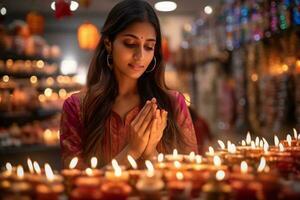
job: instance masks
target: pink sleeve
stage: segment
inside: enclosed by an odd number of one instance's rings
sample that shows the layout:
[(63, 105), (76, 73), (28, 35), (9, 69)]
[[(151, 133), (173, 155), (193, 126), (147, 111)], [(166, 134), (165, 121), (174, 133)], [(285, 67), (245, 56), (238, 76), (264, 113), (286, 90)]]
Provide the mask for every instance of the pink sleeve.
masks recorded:
[(82, 157), (82, 141), (81, 136), (83, 128), (82, 129), (82, 124), (80, 118), (80, 101), (79, 97), (73, 95), (64, 101), (61, 119), (60, 130), (60, 141), (62, 153), (63, 166), (64, 168), (68, 168), (68, 166), (72, 158), (76, 156), (79, 158), (79, 162), (77, 166), (79, 168), (83, 168), (84, 166), (83, 160)]
[(175, 111), (174, 109), (175, 118), (179, 128), (180, 132), (180, 137), (181, 143), (180, 145), (182, 153), (188, 154), (192, 151), (193, 151), (198, 154), (198, 150), (197, 141), (196, 137), (192, 120), (187, 106), (185, 100), (184, 96), (180, 93), (176, 91), (174, 91), (172, 97), (174, 94), (175, 98), (175, 102), (174, 105)]

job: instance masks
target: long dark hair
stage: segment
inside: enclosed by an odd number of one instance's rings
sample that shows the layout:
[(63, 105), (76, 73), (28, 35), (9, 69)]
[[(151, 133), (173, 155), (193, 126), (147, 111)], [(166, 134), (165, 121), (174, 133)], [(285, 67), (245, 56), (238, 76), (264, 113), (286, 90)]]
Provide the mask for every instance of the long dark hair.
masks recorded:
[[(145, 102), (153, 97), (157, 99), (159, 108), (164, 109), (168, 111), (168, 122), (161, 141), (160, 147), (165, 153), (169, 152), (178, 144), (177, 139), (179, 130), (176, 123), (172, 107), (172, 100), (169, 94), (164, 78), (164, 66), (162, 61), (161, 38), (161, 34), (159, 21), (152, 7), (146, 1), (138, 0), (124, 0), (112, 8), (106, 20), (102, 29), (102, 36), (96, 50), (90, 65), (87, 77), (87, 89), (86, 94), (83, 100), (82, 109), (83, 122), (85, 130), (85, 136), (83, 140), (83, 151), (84, 157), (87, 161), (91, 156), (96, 156), (101, 159), (101, 148), (99, 147), (105, 131), (105, 123), (111, 112), (114, 101), (118, 94), (118, 85), (114, 74), (107, 64), (107, 57), (108, 53), (104, 44), (104, 39), (108, 38), (112, 43), (117, 35), (131, 24), (135, 22), (148, 22), (152, 24), (156, 32), (156, 43), (154, 53), (156, 60), (156, 67), (152, 72), (143, 74), (138, 81), (138, 91), (141, 102), (141, 107)], [(154, 62), (152, 61), (149, 65), (147, 71), (153, 67)], [(181, 148), (177, 146), (176, 148)]]

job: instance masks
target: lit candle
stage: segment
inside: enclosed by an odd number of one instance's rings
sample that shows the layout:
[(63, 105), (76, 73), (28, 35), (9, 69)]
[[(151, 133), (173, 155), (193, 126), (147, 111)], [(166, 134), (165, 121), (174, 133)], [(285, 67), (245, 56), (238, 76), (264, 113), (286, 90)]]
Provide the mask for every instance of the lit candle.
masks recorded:
[(66, 193), (69, 195), (74, 185), (74, 180), (81, 175), (81, 171), (77, 169), (76, 168), (78, 162), (78, 158), (76, 157), (75, 157), (70, 161), (69, 168), (70, 169), (63, 169), (61, 172), (61, 173), (64, 178), (64, 184), (66, 189)]
[(136, 162), (132, 156), (128, 155), (127, 158), (130, 164), (132, 169), (128, 170), (129, 176), (130, 177), (129, 179), (129, 183), (135, 190), (135, 186), (138, 180), (141, 175), (141, 170), (138, 170), (138, 167)]
[[(34, 168), (34, 165), (31, 160), (31, 159), (28, 158), (27, 161), (28, 168), (30, 173), (26, 173), (25, 175), (25, 179), (29, 181), (34, 189), (35, 189), (36, 186), (41, 183), (44, 179), (44, 177), (40, 174), (42, 173), (38, 170), (41, 170), (36, 166), (38, 166), (37, 161)], [(41, 173), (36, 173), (35, 169), (36, 167), (38, 172), (39, 171)]]
[(52, 170), (49, 164), (46, 163), (45, 166), (46, 182), (43, 184), (39, 184), (36, 188), (36, 194), (37, 200), (58, 200), (60, 195), (63, 193), (64, 189), (64, 187), (62, 183), (62, 177), (61, 177), (58, 175), (54, 175)]
[(206, 184), (204, 185), (202, 190), (203, 192), (203, 199), (206, 200), (215, 200), (217, 199), (228, 200), (230, 199), (231, 187), (223, 181), (225, 177), (225, 172), (222, 170), (220, 170), (216, 172), (215, 179), (214, 179), (210, 181)]
[(157, 162), (155, 164), (155, 168), (156, 168), (162, 171), (166, 168), (167, 165), (166, 164), (164, 161), (164, 156), (161, 152), (160, 154), (158, 154), (157, 158)]
[(169, 161), (173, 162), (174, 161), (182, 161), (183, 159), (183, 155), (179, 154), (178, 153), (177, 149), (174, 149), (173, 152), (173, 154), (169, 155), (171, 154), (165, 155), (166, 160)]
[(176, 171), (176, 180), (173, 180), (169, 181), (167, 185), (169, 197), (170, 200), (189, 199), (190, 199), (191, 186), (191, 182), (189, 181), (184, 180), (184, 176), (182, 172), (178, 171), (177, 173)]
[(143, 200), (155, 200), (160, 199), (160, 194), (159, 192), (163, 189), (164, 185), (164, 183), (161, 179), (161, 173), (157, 172), (154, 171), (154, 168), (151, 162), (147, 160), (145, 162), (147, 168), (147, 172), (143, 174), (137, 183), (136, 187), (140, 192)]
[(122, 171), (122, 167), (118, 165), (118, 163), (114, 158), (112, 161), (112, 166), (113, 170), (107, 170), (105, 173), (105, 178), (110, 181), (123, 181), (127, 182), (129, 177), (129, 175), (128, 171)]
[[(84, 172), (83, 175), (94, 176), (98, 177), (103, 176), (104, 172), (102, 170), (98, 169), (96, 169), (98, 162), (97, 158), (96, 157), (92, 157), (91, 160), (91, 168), (87, 168)], [(85, 173), (87, 172), (90, 174)]]

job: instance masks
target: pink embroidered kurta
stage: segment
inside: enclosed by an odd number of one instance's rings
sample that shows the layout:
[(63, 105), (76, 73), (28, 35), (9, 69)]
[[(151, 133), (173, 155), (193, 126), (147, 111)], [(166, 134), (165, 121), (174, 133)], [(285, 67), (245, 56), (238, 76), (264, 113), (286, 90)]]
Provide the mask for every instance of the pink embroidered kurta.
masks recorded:
[[(65, 168), (73, 157), (77, 156), (81, 162), (80, 165), (81, 168), (85, 167), (82, 157), (83, 147), (82, 139), (84, 136), (84, 129), (81, 117), (80, 100), (79, 93), (73, 95), (64, 101), (61, 121), (60, 140), (62, 151), (62, 157)], [(141, 109), (140, 106), (136, 106), (127, 113), (124, 118), (124, 123), (118, 114), (112, 111), (106, 122), (104, 136), (101, 142), (102, 158), (104, 163), (108, 163), (122, 151), (128, 143), (129, 131), (129, 125), (137, 115)], [(174, 110), (176, 122), (180, 130), (180, 137), (185, 145), (181, 153), (188, 153), (192, 151), (197, 152), (197, 142), (192, 121), (184, 98), (182, 94), (178, 92), (172, 92), (172, 106)]]

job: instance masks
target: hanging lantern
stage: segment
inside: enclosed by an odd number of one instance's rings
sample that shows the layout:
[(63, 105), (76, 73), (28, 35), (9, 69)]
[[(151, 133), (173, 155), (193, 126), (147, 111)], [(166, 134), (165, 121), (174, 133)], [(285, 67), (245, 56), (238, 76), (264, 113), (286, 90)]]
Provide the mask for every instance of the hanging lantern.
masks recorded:
[(96, 26), (90, 23), (86, 22), (79, 26), (78, 31), (78, 40), (80, 48), (84, 49), (91, 50), (95, 49), (97, 45), (100, 38), (100, 35), (98, 30)]
[(42, 34), (44, 31), (44, 17), (38, 13), (33, 11), (27, 14), (26, 19), (28, 25), (31, 33), (34, 34)]

